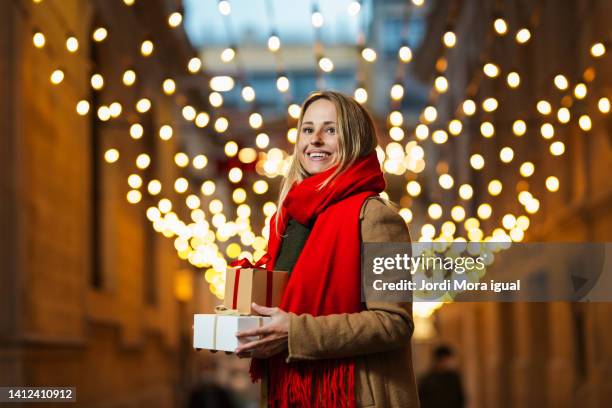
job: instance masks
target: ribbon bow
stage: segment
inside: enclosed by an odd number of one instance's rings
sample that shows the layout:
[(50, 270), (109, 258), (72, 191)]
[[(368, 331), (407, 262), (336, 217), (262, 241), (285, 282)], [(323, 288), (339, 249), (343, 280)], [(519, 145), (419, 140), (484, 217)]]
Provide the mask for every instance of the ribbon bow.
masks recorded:
[(269, 260), (270, 256), (266, 253), (257, 261), (253, 265), (247, 258), (243, 258), (239, 260), (236, 260), (230, 263), (230, 266), (237, 268), (258, 268), (265, 265)]

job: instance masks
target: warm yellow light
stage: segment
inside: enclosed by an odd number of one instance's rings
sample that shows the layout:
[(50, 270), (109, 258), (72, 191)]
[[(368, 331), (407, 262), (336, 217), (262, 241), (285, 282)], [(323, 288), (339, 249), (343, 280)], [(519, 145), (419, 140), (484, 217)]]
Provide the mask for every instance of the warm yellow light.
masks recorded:
[(505, 147), (500, 150), (500, 152), (499, 156), (501, 161), (505, 163), (508, 163), (512, 161), (514, 157), (514, 152), (512, 148), (508, 147)]
[(488, 187), (488, 191), (490, 195), (494, 196), (498, 196), (501, 192), (503, 187), (502, 183), (499, 180), (495, 179), (489, 182)]
[(494, 135), (495, 131), (494, 125), (490, 122), (486, 121), (481, 124), (480, 129), (481, 134), (486, 138), (490, 138)]
[(432, 240), (434, 236), (436, 231), (434, 226), (430, 224), (424, 224), (421, 229), (421, 236), (422, 236), (420, 240), (428, 242)]
[(513, 133), (517, 136), (522, 136), (526, 133), (527, 127), (526, 123), (522, 120), (518, 119), (513, 124), (512, 130), (513, 128)]
[(154, 46), (153, 42), (149, 40), (146, 40), (142, 42), (141, 47), (141, 54), (146, 57), (150, 56), (153, 52), (154, 50)]
[(554, 83), (557, 88), (561, 90), (565, 90), (569, 87), (569, 83), (567, 79), (564, 75), (560, 74), (557, 74), (554, 79)]
[(439, 93), (445, 93), (448, 89), (448, 82), (446, 78), (442, 76), (440, 76), (435, 79), (434, 85), (436, 89)]
[(324, 57), (320, 59), (319, 60), (318, 64), (321, 70), (325, 72), (329, 72), (333, 71), (334, 67), (333, 61), (329, 58), (328, 57)]
[(413, 217), (412, 211), (410, 209), (406, 208), (402, 208), (399, 210), (399, 214), (403, 219), (405, 223), (409, 223), (412, 221)]
[(459, 194), (461, 198), (465, 200), (469, 200), (473, 195), (473, 188), (468, 184), (462, 184), (459, 189)]
[(175, 13), (170, 14), (168, 18), (168, 23), (170, 27), (175, 28), (179, 26), (182, 22), (183, 18), (182, 14), (178, 12), (173, 12)]
[(186, 178), (181, 177), (177, 179), (176, 178), (174, 185), (175, 191), (178, 193), (184, 193), (188, 188), (188, 182)]
[(525, 162), (521, 164), (519, 172), (524, 177), (529, 177), (534, 174), (535, 169), (535, 165), (531, 162)]
[(128, 69), (130, 70), (126, 70), (123, 74), (122, 81), (125, 86), (132, 86), (135, 82), (137, 78), (135, 71)]
[(201, 112), (196, 115), (195, 119), (195, 123), (197, 127), (202, 128), (206, 127), (208, 124), (210, 120), (210, 116), (205, 112)]
[(95, 74), (91, 76), (91, 80), (90, 80), (92, 88), (96, 90), (101, 90), (104, 86), (104, 78), (99, 74)]
[(285, 76), (279, 76), (277, 79), (276, 86), (277, 84), (277, 89), (281, 92), (287, 92), (290, 86), (289, 79)]
[(228, 179), (233, 183), (237, 183), (241, 181), (243, 176), (242, 170), (239, 168), (235, 167), (231, 169), (230, 170), (228, 174)]
[(452, 219), (456, 222), (460, 222), (464, 220), (465, 218), (465, 211), (463, 207), (459, 206), (454, 206), (451, 211), (451, 215)]
[(142, 197), (142, 194), (137, 190), (131, 190), (127, 193), (126, 197), (127, 201), (132, 204), (135, 204), (141, 201)]
[(434, 143), (441, 144), (445, 143), (448, 139), (448, 135), (446, 131), (440, 129), (435, 131), (434, 131), (432, 135), (432, 140)]
[(377, 53), (371, 48), (364, 48), (361, 53), (362, 57), (368, 62), (373, 62), (375, 61), (377, 57)]
[(256, 138), (255, 142), (257, 147), (261, 149), (265, 149), (269, 144), (269, 136), (265, 133), (261, 133), (256, 136)]
[(368, 98), (368, 94), (366, 90), (364, 88), (360, 87), (356, 89), (355, 88), (354, 96), (355, 100), (359, 103), (362, 104), (366, 102)]
[(287, 132), (287, 139), (290, 143), (294, 144), (297, 142), (297, 138), (298, 134), (297, 128), (293, 127), (294, 128), (290, 128)]
[(584, 83), (580, 83), (576, 85), (574, 89), (574, 94), (577, 99), (582, 99), (586, 97), (587, 93), (587, 88), (585, 84)]
[(234, 49), (230, 47), (228, 47), (223, 50), (220, 57), (223, 62), (227, 63), (231, 62), (234, 58), (236, 53)]
[(224, 132), (228, 129), (229, 125), (229, 121), (224, 117), (220, 117), (216, 119), (214, 126), (215, 130), (219, 133), (223, 133)]
[(136, 162), (136, 166), (140, 169), (145, 169), (149, 166), (151, 161), (150, 156), (144, 153), (142, 153), (137, 156)]
[(503, 225), (505, 229), (510, 230), (516, 226), (517, 221), (515, 216), (511, 214), (507, 214), (503, 216), (502, 221), (502, 225)]
[(257, 180), (253, 185), (253, 191), (257, 194), (262, 195), (260, 194), (265, 194), (268, 190), (268, 183), (264, 180)]
[(403, 122), (403, 115), (398, 111), (394, 111), (390, 113), (389, 118), (389, 122), (390, 122), (392, 126), (401, 126)]
[(120, 116), (122, 112), (122, 105), (118, 102), (113, 102), (109, 107), (110, 113), (113, 118), (116, 118)]
[(119, 158), (119, 152), (117, 149), (111, 148), (106, 151), (104, 157), (106, 162), (111, 163), (115, 163)]
[(142, 98), (137, 102), (136, 106), (136, 110), (141, 113), (145, 113), (149, 111), (151, 107), (151, 101), (146, 98)]
[(129, 185), (132, 189), (136, 189), (141, 187), (142, 185), (142, 179), (139, 175), (135, 174), (131, 174), (128, 178), (127, 180)]
[(451, 134), (455, 136), (459, 135), (461, 133), (462, 129), (462, 123), (459, 119), (454, 119), (449, 122), (448, 129)]
[(186, 206), (192, 210), (194, 210), (200, 207), (201, 201), (196, 195), (192, 194), (186, 198)]
[(215, 184), (212, 180), (207, 180), (202, 184), (201, 189), (202, 193), (206, 196), (211, 196), (214, 192), (216, 188)]
[(148, 192), (152, 195), (156, 195), (160, 193), (162, 188), (161, 182), (158, 180), (152, 180), (148, 183), (147, 188)]
[(525, 208), (528, 213), (533, 214), (537, 212), (539, 210), (540, 204), (539, 200), (535, 199), (532, 199), (526, 203)]
[(592, 56), (597, 58), (602, 56), (606, 53), (606, 49), (603, 43), (598, 42), (598, 43), (593, 44), (590, 50)]
[(560, 186), (559, 180), (557, 177), (553, 176), (548, 176), (545, 182), (546, 187), (549, 191), (554, 192), (558, 191)]
[(598, 104), (598, 108), (602, 114), (603, 113), (606, 114), (610, 112), (610, 101), (607, 97), (603, 97), (599, 99)]
[(130, 136), (134, 139), (141, 139), (144, 133), (144, 129), (142, 125), (138, 123), (137, 123), (130, 125), (130, 131), (129, 129)]
[(520, 76), (517, 72), (510, 72), (507, 76), (507, 83), (509, 87), (513, 88), (517, 88), (520, 84), (521, 81)]
[(400, 141), (404, 139), (404, 132), (402, 128), (394, 126), (389, 129), (389, 134), (391, 138), (395, 141)]
[(135, 2), (135, 0), (123, 0), (124, 4), (126, 4), (128, 6), (132, 6)]
[(232, 200), (237, 204), (245, 203), (244, 202), (247, 197), (246, 191), (242, 188), (238, 188), (233, 191), (232, 196)]
[(557, 118), (559, 122), (565, 124), (569, 122), (571, 118), (571, 116), (570, 112), (568, 108), (563, 107), (558, 110), (557, 114)]
[(413, 197), (417, 197), (421, 192), (421, 186), (418, 181), (412, 180), (414, 181), (409, 181), (406, 186), (406, 190), (409, 195)]
[(176, 84), (174, 80), (169, 78), (164, 80), (162, 87), (163, 87), (163, 90), (166, 95), (173, 95), (176, 89)]
[(437, 116), (437, 111), (435, 107), (431, 106), (428, 106), (424, 109), (423, 114), (424, 120), (430, 123), (436, 120)]
[(63, 71), (61, 69), (57, 69), (53, 71), (50, 77), (50, 80), (52, 84), (56, 85), (60, 84), (63, 80), (65, 76)]
[(537, 102), (537, 106), (536, 106), (539, 113), (543, 115), (548, 115), (552, 112), (552, 108), (549, 102), (544, 100), (541, 100)]
[(491, 97), (486, 99), (485, 99), (482, 104), (483, 109), (487, 112), (492, 112), (496, 110), (498, 106), (498, 102), (496, 98)]
[(223, 96), (218, 92), (211, 92), (209, 95), (209, 101), (211, 105), (212, 106), (216, 108), (222, 106), (223, 104)]
[(477, 213), (479, 218), (483, 220), (489, 219), (492, 213), (492, 208), (489, 204), (485, 203), (482, 204), (477, 207)]
[(443, 189), (447, 189), (447, 190), (453, 187), (454, 183), (454, 181), (453, 177), (448, 174), (443, 174), (439, 176), (438, 180), (439, 184)]
[(98, 118), (102, 121), (106, 121), (110, 120), (111, 116), (111, 113), (109, 107), (105, 105), (102, 106), (98, 108)]
[(86, 115), (89, 111), (90, 110), (90, 106), (89, 102), (85, 100), (82, 100), (77, 103), (76, 108), (77, 113), (82, 116)]
[(199, 170), (203, 169), (207, 164), (208, 162), (207, 156), (201, 154), (196, 156), (195, 156), (192, 161), (193, 167)]
[(166, 141), (171, 139), (173, 136), (173, 128), (169, 125), (163, 125), (162, 127), (161, 125), (159, 132), (159, 136), (162, 140)]
[(563, 142), (559, 141), (556, 141), (551, 144), (549, 149), (551, 154), (555, 156), (559, 156), (563, 154), (565, 151), (565, 146)]
[(165, 198), (162, 198), (158, 203), (158, 207), (161, 213), (165, 214), (169, 213), (172, 209), (172, 203), (169, 199)]
[(500, 71), (498, 66), (492, 63), (486, 63), (483, 67), (483, 72), (489, 77), (493, 78), (498, 76)]
[(446, 47), (451, 48), (455, 46), (456, 44), (456, 37), (455, 33), (451, 31), (447, 31), (443, 36), (443, 42)]
[(187, 105), (182, 108), (182, 114), (185, 120), (189, 121), (193, 121), (196, 117), (196, 112), (195, 108), (189, 105)]
[(531, 35), (530, 31), (526, 28), (522, 28), (516, 33), (516, 37), (515, 38), (518, 43), (523, 44), (529, 41), (531, 37)]
[(237, 143), (233, 141), (229, 141), (225, 144), (224, 151), (227, 157), (235, 157), (238, 152), (239, 148)]
[(99, 42), (103, 41), (107, 38), (108, 34), (108, 32), (105, 28), (101, 27), (100, 27), (93, 31), (92, 37), (94, 41)]
[(579, 119), (579, 124), (580, 128), (584, 131), (588, 131), (591, 130), (592, 124), (592, 122), (589, 116), (587, 115), (582, 115)]
[(79, 47), (79, 43), (77, 38), (73, 36), (69, 36), (66, 40), (66, 48), (69, 52), (73, 53), (77, 51)]
[(195, 73), (199, 72), (202, 68), (202, 60), (196, 57), (194, 57), (189, 60), (187, 67), (189, 72), (194, 73)]
[(35, 32), (33, 36), (32, 40), (35, 47), (38, 48), (42, 48), (44, 47), (46, 43), (46, 39), (43, 33), (41, 32)]
[(480, 170), (484, 167), (485, 161), (483, 157), (479, 154), (473, 154), (470, 158), (470, 165), (476, 170)]
[(186, 153), (181, 152), (179, 152), (175, 154), (174, 159), (176, 165), (182, 168), (188, 167), (189, 163), (189, 158)]
[(497, 34), (501, 35), (505, 35), (507, 32), (508, 28), (507, 24), (505, 20), (501, 18), (497, 18), (494, 22), (494, 28)]
[(399, 100), (403, 98), (404, 94), (404, 87), (400, 84), (394, 84), (391, 89), (390, 92), (390, 97), (394, 100)]
[(476, 111), (476, 105), (474, 101), (470, 99), (468, 99), (464, 101), (462, 105), (462, 109), (465, 115), (470, 116), (472, 116)]
[(415, 135), (417, 139), (421, 140), (425, 140), (429, 135), (429, 128), (424, 124), (419, 124), (415, 129)]
[(255, 98), (255, 93), (254, 89), (250, 86), (246, 86), (242, 88), (241, 94), (242, 98), (247, 102), (252, 102)]
[(251, 113), (249, 117), (249, 125), (254, 129), (259, 129), (263, 124), (263, 118), (261, 114), (257, 113)]
[(407, 46), (401, 46), (398, 52), (398, 55), (401, 61), (405, 63), (410, 62), (412, 58), (412, 53), (411, 49)]
[(440, 218), (442, 216), (443, 210), (442, 212), (442, 208), (439, 204), (435, 203), (432, 203), (428, 208), (428, 214), (431, 218), (435, 220)]
[(555, 131), (554, 126), (549, 123), (545, 123), (541, 125), (540, 132), (543, 138), (548, 139), (554, 137)]

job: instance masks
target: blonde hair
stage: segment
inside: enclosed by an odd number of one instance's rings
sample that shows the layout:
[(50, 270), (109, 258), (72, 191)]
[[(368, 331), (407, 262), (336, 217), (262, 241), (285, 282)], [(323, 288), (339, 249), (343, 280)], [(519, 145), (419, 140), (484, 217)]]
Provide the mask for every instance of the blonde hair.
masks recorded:
[[(319, 187), (320, 190), (349, 167), (359, 158), (374, 152), (378, 143), (374, 123), (368, 111), (360, 104), (352, 98), (341, 93), (332, 91), (318, 91), (310, 94), (303, 103), (298, 121), (298, 133), (302, 126), (303, 117), (308, 107), (314, 102), (321, 99), (326, 99), (334, 104), (337, 115), (337, 132), (339, 140), (339, 152), (337, 161), (338, 167)], [(292, 160), (287, 173), (282, 183), (278, 201), (279, 216), (284, 201), (294, 183), (303, 181), (309, 175), (298, 158), (298, 143), (295, 143)]]

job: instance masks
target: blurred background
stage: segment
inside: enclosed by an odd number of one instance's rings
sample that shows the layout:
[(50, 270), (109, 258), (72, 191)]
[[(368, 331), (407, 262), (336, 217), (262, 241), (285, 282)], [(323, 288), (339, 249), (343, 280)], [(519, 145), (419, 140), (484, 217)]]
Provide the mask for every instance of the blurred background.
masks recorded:
[[(605, 0), (332, 0), (2, 0), (0, 10), (0, 386), (75, 386), (80, 407), (255, 406), (259, 390), (248, 380), (248, 362), (229, 355), (192, 350), (192, 314), (212, 312), (224, 292), (224, 270), (229, 261), (242, 257), (258, 259), (265, 251), (269, 217), (273, 214), (280, 181), (292, 153), (301, 101), (314, 89), (334, 89), (352, 95), (373, 113), (379, 133), (379, 156), (388, 180), (387, 196), (398, 204), (414, 240), (443, 242), (460, 241), (529, 242), (611, 241), (612, 225), (610, 61), (612, 3)], [(612, 306), (608, 303), (419, 303), (415, 303), (414, 365), (420, 379), (432, 366), (432, 351), (446, 344), (468, 407), (604, 407), (612, 402)], [(535, 279), (556, 271), (526, 269), (522, 274)]]

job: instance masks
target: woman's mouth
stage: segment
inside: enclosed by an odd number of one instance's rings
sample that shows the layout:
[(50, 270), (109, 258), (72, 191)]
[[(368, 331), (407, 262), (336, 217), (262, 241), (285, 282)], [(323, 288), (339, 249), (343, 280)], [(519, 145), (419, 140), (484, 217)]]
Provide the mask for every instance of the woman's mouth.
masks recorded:
[(305, 155), (307, 156), (309, 160), (316, 161), (321, 161), (325, 160), (331, 156), (331, 153), (320, 151), (312, 151), (314, 152), (309, 152)]

